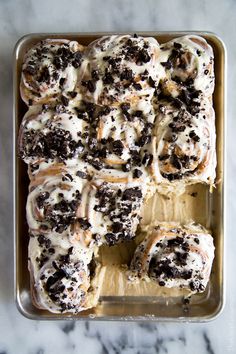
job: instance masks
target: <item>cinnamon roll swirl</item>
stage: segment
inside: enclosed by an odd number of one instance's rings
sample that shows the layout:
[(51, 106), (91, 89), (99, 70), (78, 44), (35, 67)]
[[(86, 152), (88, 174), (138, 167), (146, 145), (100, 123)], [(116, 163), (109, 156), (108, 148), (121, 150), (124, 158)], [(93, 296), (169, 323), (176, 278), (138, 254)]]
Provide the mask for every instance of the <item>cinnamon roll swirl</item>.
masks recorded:
[(214, 57), (212, 48), (203, 37), (192, 35), (180, 37), (175, 39), (160, 46), (160, 64), (164, 67), (165, 71), (164, 79), (169, 83), (167, 85), (173, 96), (175, 96), (182, 86), (193, 86), (195, 90), (201, 91), (206, 97), (210, 97), (212, 95), (214, 88)]
[(21, 124), (18, 141), (19, 151), (19, 156), (27, 163), (37, 165), (43, 161), (64, 162), (74, 159), (76, 164), (77, 159), (85, 151), (85, 140), (81, 136), (83, 131), (88, 130), (88, 123), (82, 119), (78, 119), (78, 115), (77, 112), (73, 106), (70, 107), (62, 105), (51, 106), (49, 105), (40, 105), (31, 107), (24, 117)]
[(139, 275), (137, 276), (150, 278), (159, 284), (159, 286), (185, 288), (189, 289), (193, 293), (204, 291), (209, 280), (212, 264), (214, 257), (214, 246), (212, 237), (201, 225), (191, 224), (182, 226), (175, 223), (162, 223), (149, 229), (145, 238), (138, 246), (135, 252), (131, 265), (131, 269)]
[[(100, 244), (106, 244), (111, 245), (130, 240), (135, 237), (136, 230), (140, 220), (141, 209), (146, 193), (146, 187), (141, 185), (140, 181), (130, 180), (123, 172), (123, 175), (107, 175), (107, 178), (103, 176), (103, 179), (94, 178), (91, 184), (87, 186), (87, 191), (83, 195), (78, 213), (79, 221), (76, 225), (76, 233), (79, 234), (83, 233), (88, 230), (93, 233), (93, 238)], [(84, 220), (88, 223), (84, 226)]]
[[(106, 165), (128, 172), (135, 166), (142, 166), (143, 151), (146, 145), (151, 139), (151, 133), (155, 116), (152, 106), (144, 100), (144, 101), (137, 106), (135, 110), (131, 108), (129, 103), (121, 104), (121, 108), (107, 108), (99, 118), (97, 129), (97, 141), (102, 147), (104, 154), (103, 160)], [(135, 156), (139, 158), (140, 162), (136, 165)]]
[[(52, 234), (56, 237), (65, 238), (69, 238), (72, 244), (81, 244), (87, 247), (92, 247), (96, 242), (92, 234), (88, 229), (89, 224), (87, 220), (78, 219), (82, 199), (84, 199), (87, 192), (86, 184), (89, 183), (85, 177), (87, 173), (80, 170), (78, 171), (55, 165), (53, 165), (47, 169), (37, 173), (31, 181), (29, 188), (29, 193), (27, 201), (27, 220), (30, 232), (33, 233)], [(82, 238), (77, 231), (76, 223), (82, 223), (85, 231)]]
[(156, 120), (153, 135), (151, 149), (154, 157), (151, 167), (152, 172), (160, 192), (165, 192), (172, 191), (178, 187), (180, 191), (182, 186), (187, 184), (200, 183), (205, 183), (211, 186), (214, 184), (215, 176), (216, 159), (215, 146), (216, 142), (215, 123), (215, 117), (214, 110), (208, 100), (204, 100), (192, 99), (192, 103), (188, 105), (181, 101), (163, 99), (158, 102)]
[[(31, 235), (29, 246), (29, 269), (31, 276), (31, 287), (33, 300), (36, 307), (55, 313), (60, 313), (67, 312), (76, 313), (94, 306), (97, 304), (101, 284), (104, 271), (94, 258), (92, 249), (89, 250), (77, 245), (73, 246), (67, 241), (63, 242), (61, 238), (49, 237), (42, 234)], [(94, 283), (94, 279), (95, 275), (99, 278), (99, 282)]]
[(71, 98), (76, 94), (75, 90), (78, 78), (82, 69), (83, 55), (84, 47), (75, 41), (71, 41), (64, 39), (47, 39), (36, 44), (26, 52), (23, 64), (20, 88), (21, 96), (24, 101), (28, 106), (37, 103), (47, 103), (50, 101), (62, 98), (67, 101), (68, 100), (67, 95)]
[(128, 102), (132, 105), (136, 105), (137, 102), (144, 97), (151, 98), (158, 83), (160, 71), (165, 71), (158, 61), (159, 55), (159, 45), (155, 39), (151, 37), (146, 37), (126, 35), (114, 35), (112, 36), (105, 36), (91, 43), (88, 47), (88, 63), (86, 72), (81, 83), (85, 97), (92, 102), (103, 105), (111, 104), (116, 105), (123, 102)]

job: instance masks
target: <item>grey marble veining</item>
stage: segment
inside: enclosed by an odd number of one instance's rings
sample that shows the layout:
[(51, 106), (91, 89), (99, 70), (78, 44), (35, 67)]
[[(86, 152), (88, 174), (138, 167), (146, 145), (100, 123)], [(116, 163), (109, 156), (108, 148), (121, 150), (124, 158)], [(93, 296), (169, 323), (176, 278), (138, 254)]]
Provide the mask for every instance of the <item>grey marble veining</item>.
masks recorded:
[[(236, 353), (236, 291), (234, 263), (236, 244), (236, 238), (234, 234), (234, 217), (236, 213), (236, 187), (235, 183), (236, 167), (235, 153), (236, 111), (236, 64), (236, 0), (201, 0), (197, 1), (185, 0), (96, 0), (43, 0), (39, 1), (27, 0), (0, 0), (0, 170), (0, 278), (0, 354), (29, 354), (74, 353), (125, 354), (184, 353), (221, 354)], [(13, 251), (12, 182), (12, 54), (14, 45), (21, 36), (29, 32), (108, 31), (127, 31), (129, 30), (206, 30), (215, 32), (223, 38), (228, 49), (228, 109), (227, 158), (228, 162), (227, 195), (227, 276), (227, 293), (225, 310), (221, 316), (213, 322), (205, 324), (176, 324), (84, 322), (48, 322), (30, 321), (21, 316), (16, 309), (13, 298)]]

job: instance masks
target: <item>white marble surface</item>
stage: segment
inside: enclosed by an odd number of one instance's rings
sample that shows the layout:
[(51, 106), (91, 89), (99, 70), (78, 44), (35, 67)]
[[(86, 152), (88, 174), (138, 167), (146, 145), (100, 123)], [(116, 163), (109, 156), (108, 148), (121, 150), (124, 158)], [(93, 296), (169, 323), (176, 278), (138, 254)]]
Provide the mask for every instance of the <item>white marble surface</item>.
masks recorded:
[[(236, 98), (235, 88), (236, 82), (236, 0), (201, 0), (197, 1), (185, 0), (45, 0), (38, 1), (28, 0), (0, 0), (0, 132), (1, 136), (0, 143), (0, 215), (1, 219), (0, 228), (0, 354), (8, 354), (89, 353), (114, 354), (192, 353), (205, 354), (236, 353), (236, 288), (234, 262), (236, 247), (236, 238), (233, 231), (233, 218), (236, 214), (236, 190), (235, 183), (236, 163), (235, 156), (236, 108), (235, 104)], [(13, 250), (12, 183), (12, 53), (15, 42), (24, 34), (31, 32), (82, 31), (120, 31), (133, 30), (205, 30), (214, 31), (222, 37), (228, 49), (228, 113), (227, 156), (228, 162), (227, 207), (228, 211), (227, 222), (227, 293), (225, 310), (221, 316), (213, 322), (205, 324), (159, 324), (88, 322), (84, 323), (76, 322), (43, 322), (27, 320), (18, 313), (13, 300)]]

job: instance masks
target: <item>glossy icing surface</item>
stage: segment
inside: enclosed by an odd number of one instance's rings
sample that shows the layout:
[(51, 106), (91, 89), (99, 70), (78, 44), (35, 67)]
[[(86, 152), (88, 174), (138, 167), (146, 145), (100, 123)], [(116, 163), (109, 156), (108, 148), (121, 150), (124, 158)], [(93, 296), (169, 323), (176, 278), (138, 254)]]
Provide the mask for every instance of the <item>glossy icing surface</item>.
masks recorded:
[(135, 252), (131, 267), (140, 277), (149, 277), (157, 282), (160, 286), (170, 287), (188, 288), (191, 293), (204, 291), (208, 282), (214, 257), (214, 246), (212, 236), (200, 226), (192, 225), (183, 225), (171, 223), (165, 225), (161, 224), (149, 228), (147, 237), (139, 244)]
[[(31, 237), (29, 251), (29, 265), (33, 286), (33, 298), (36, 306), (48, 309), (52, 312), (76, 312), (91, 307), (98, 299), (98, 290), (94, 294), (92, 304), (87, 301), (92, 276), (89, 271), (98, 247), (106, 243), (110, 246), (134, 239), (141, 217), (141, 212), (145, 202), (155, 191), (180, 193), (187, 184), (199, 182), (213, 185), (216, 166), (214, 112), (211, 102), (211, 96), (214, 85), (213, 60), (213, 51), (203, 38), (196, 36), (184, 36), (161, 46), (154, 38), (134, 35), (115, 35), (103, 37), (93, 42), (86, 48), (77, 43), (61, 39), (55, 40), (47, 39), (35, 45), (26, 54), (22, 68), (21, 91), (22, 98), (30, 107), (22, 121), (19, 136), (19, 155), (28, 165), (29, 176), (31, 180), (27, 204), (27, 219)], [(193, 287), (193, 279), (202, 276), (199, 252), (190, 252), (190, 269), (182, 271), (175, 267), (178, 280), (158, 278), (160, 283), (167, 287)], [(196, 287), (196, 291), (204, 290), (210, 275), (211, 261), (207, 275)], [(56, 247), (42, 248), (35, 238), (45, 239), (47, 244), (56, 243)], [(163, 261), (161, 251), (157, 247), (153, 258), (158, 265)], [(175, 252), (163, 255), (171, 265), (176, 260)], [(148, 274), (152, 279), (156, 271), (155, 267)], [(68, 242), (66, 255), (63, 247)], [(29, 100), (24, 98), (27, 92)]]

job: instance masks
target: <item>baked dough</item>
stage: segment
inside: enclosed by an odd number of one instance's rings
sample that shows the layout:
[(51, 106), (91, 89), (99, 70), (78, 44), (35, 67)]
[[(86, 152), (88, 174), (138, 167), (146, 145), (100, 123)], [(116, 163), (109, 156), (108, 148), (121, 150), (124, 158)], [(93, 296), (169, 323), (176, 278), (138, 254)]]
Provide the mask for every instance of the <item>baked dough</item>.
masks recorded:
[(147, 278), (154, 280), (161, 286), (169, 288), (187, 288), (193, 293), (204, 291), (209, 280), (212, 264), (214, 257), (214, 246), (212, 236), (200, 225), (193, 224), (181, 225), (177, 223), (160, 223), (152, 227), (147, 227), (146, 231), (147, 235), (143, 241), (138, 245), (131, 263), (131, 269), (136, 273), (138, 277)]
[(60, 99), (67, 101), (70, 98), (74, 97), (78, 78), (83, 70), (83, 55), (84, 47), (77, 42), (64, 39), (46, 39), (36, 44), (28, 50), (25, 56), (22, 68), (22, 73), (20, 87), (21, 97), (28, 106), (38, 103), (46, 103)]
[(158, 42), (153, 37), (146, 37), (126, 35), (114, 35), (112, 36), (105, 36), (91, 43), (88, 47), (88, 63), (84, 78), (82, 79), (81, 84), (84, 88), (84, 97), (94, 103), (104, 105), (113, 105), (117, 106), (121, 103), (128, 102), (134, 107), (137, 103), (144, 98), (151, 98), (155, 90), (155, 85), (158, 84), (160, 73), (165, 72), (160, 65), (159, 58), (160, 48)]
[[(97, 305), (104, 277), (115, 274), (112, 280), (122, 278), (123, 286), (131, 294), (135, 286), (127, 286), (129, 279), (127, 266), (103, 262), (109, 245), (119, 248), (121, 253), (125, 246), (131, 253), (143, 209), (147, 206), (146, 202), (155, 192), (181, 194), (189, 184), (204, 183), (214, 186), (216, 164), (214, 111), (212, 107), (212, 95), (214, 87), (213, 51), (204, 39), (195, 35), (181, 37), (161, 45), (154, 38), (128, 35), (115, 35), (100, 37), (86, 48), (75, 41), (60, 39), (48, 39), (35, 44), (27, 52), (23, 61), (20, 89), (22, 99), (28, 106), (28, 111), (22, 119), (18, 141), (19, 156), (27, 163), (30, 181), (27, 205), (27, 218), (30, 236), (29, 249), (29, 267), (33, 302), (37, 307), (56, 313), (70, 312), (74, 314)], [(131, 267), (136, 276), (169, 288), (181, 287), (196, 292), (204, 291), (209, 279), (214, 253), (212, 238), (207, 231), (199, 227), (164, 223), (149, 229), (148, 234), (135, 251)], [(169, 276), (159, 265), (166, 259), (173, 263), (177, 277)], [(147, 292), (150, 287), (146, 286), (140, 291)]]
[[(185, 186), (195, 183), (205, 183), (211, 186), (215, 185), (216, 153), (215, 147), (216, 143), (215, 122), (215, 115), (214, 110), (208, 99), (198, 98), (188, 105), (180, 101), (176, 102), (173, 100), (163, 99), (157, 101), (156, 110), (156, 119), (153, 134), (152, 144), (150, 149), (154, 157), (150, 169), (157, 185), (158, 191), (165, 194), (169, 192), (177, 191), (182, 192)], [(189, 108), (194, 107), (194, 112)]]

